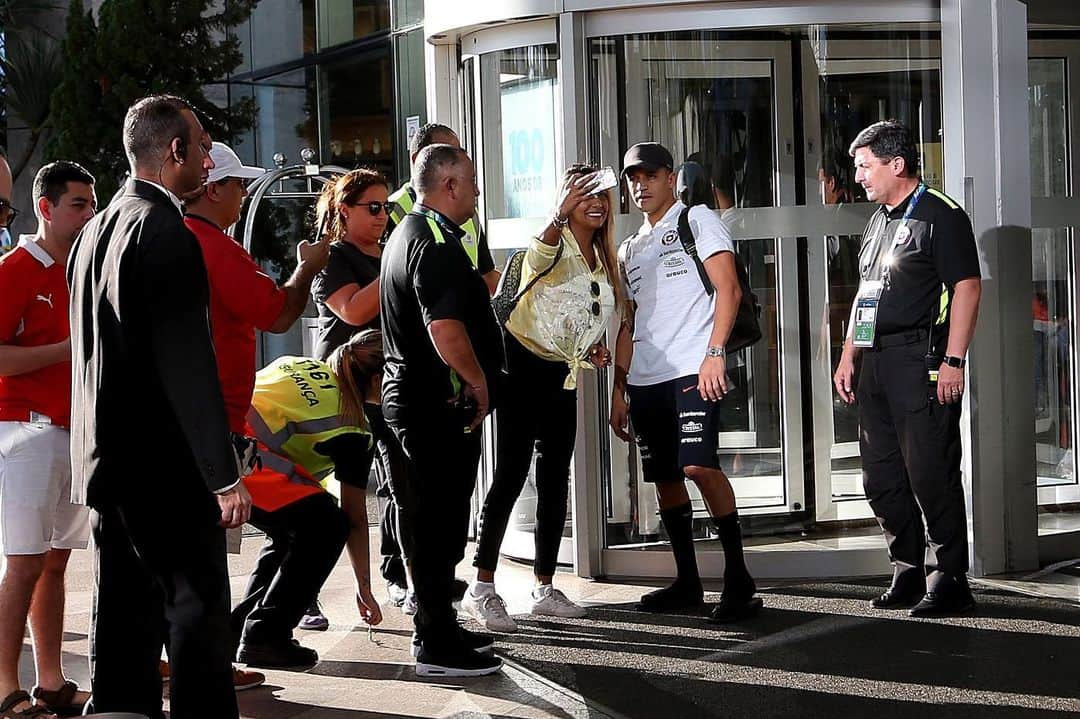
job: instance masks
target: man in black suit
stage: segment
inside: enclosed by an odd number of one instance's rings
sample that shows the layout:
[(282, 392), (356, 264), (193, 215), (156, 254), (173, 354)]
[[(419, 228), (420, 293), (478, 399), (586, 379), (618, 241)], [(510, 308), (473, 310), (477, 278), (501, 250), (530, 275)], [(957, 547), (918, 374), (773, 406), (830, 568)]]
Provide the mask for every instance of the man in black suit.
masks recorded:
[(199, 244), (183, 223), (179, 197), (201, 186), (213, 164), (209, 158), (210, 140), (188, 102), (168, 95), (142, 98), (129, 109), (124, 122), (123, 139), (133, 178), (107, 208), (84, 227), (69, 260), (73, 393), (71, 442), (73, 501), (91, 506), (96, 562), (96, 587), (91, 640), (92, 712), (130, 711), (163, 718), (158, 662), (163, 641), (169, 647), (171, 717), (237, 718), (229, 648), (229, 592), (224, 529), (243, 525), (250, 513), (250, 497), (238, 477), (238, 464), (229, 435), (208, 321), (208, 280)]

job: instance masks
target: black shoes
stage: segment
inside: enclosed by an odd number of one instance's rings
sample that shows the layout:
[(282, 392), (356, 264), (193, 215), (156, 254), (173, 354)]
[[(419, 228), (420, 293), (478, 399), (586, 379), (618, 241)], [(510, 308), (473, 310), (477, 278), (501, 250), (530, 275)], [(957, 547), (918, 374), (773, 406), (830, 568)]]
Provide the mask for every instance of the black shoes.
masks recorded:
[(312, 667), (318, 663), (318, 655), (315, 650), (302, 646), (294, 638), (284, 642), (267, 643), (247, 641), (242, 641), (239, 646), (236, 657), (236, 661), (247, 665), (262, 668), (287, 669), (304, 669)]
[(923, 598), (909, 612), (910, 617), (921, 618), (948, 617), (969, 613), (975, 609), (975, 601), (968, 585), (966, 577), (962, 576), (958, 578), (948, 577), (941, 579), (933, 589), (927, 592)]
[(502, 666), (502, 660), (492, 654), (478, 652), (461, 645), (439, 652), (433, 652), (423, 646), (419, 647), (415, 668), (417, 676), (452, 677), (471, 677), (488, 675), (499, 671)]
[(638, 611), (655, 612), (664, 612), (698, 608), (703, 605), (703, 591), (699, 582), (695, 587), (688, 582), (677, 581), (670, 585), (648, 593), (642, 596), (637, 605)]
[[(460, 635), (464, 646), (468, 649), (481, 653), (491, 654), (493, 651), (494, 640), (490, 636), (472, 632), (460, 626)], [(421, 646), (421, 642), (416, 632), (413, 632), (412, 638), (411, 653), (414, 658), (418, 657)]]
[(469, 583), (466, 581), (459, 578), (454, 578), (452, 586), (452, 602), (460, 602), (463, 598), (465, 593), (469, 587)]
[(903, 571), (895, 576), (889, 589), (879, 596), (871, 600), (871, 606), (876, 609), (892, 609), (909, 607), (917, 603), (926, 591), (925, 576), (921, 569)]

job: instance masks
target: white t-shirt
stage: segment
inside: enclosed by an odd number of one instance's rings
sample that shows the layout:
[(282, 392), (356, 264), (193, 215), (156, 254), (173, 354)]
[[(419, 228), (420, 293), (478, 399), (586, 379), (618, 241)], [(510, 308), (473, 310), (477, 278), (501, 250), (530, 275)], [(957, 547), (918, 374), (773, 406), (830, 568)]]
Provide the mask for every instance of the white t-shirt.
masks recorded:
[[(678, 218), (685, 206), (678, 200), (654, 227), (646, 220), (636, 234), (626, 239), (619, 248), (619, 256), (628, 295), (636, 304), (632, 357), (628, 380), (632, 385), (651, 385), (698, 373), (706, 352), (713, 326), (714, 298), (706, 292), (692, 258), (684, 251), (678, 235)], [(698, 254), (703, 262), (716, 253), (736, 251), (729, 231), (716, 212), (701, 204), (690, 209), (688, 219), (695, 238)]]

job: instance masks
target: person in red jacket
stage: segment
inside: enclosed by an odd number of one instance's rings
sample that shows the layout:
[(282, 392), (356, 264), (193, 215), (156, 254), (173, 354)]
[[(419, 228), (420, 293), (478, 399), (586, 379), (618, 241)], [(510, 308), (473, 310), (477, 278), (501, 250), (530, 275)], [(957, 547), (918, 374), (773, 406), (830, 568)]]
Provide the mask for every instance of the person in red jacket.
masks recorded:
[[(95, 214), (94, 176), (75, 163), (61, 161), (46, 165), (36, 175), (32, 191), (38, 223), (37, 233), (21, 237), (16, 247), (0, 258), (0, 548), (4, 556), (0, 587), (0, 717), (30, 715), (35, 711), (79, 711), (90, 696), (65, 679), (61, 665), (64, 606), (64, 576), (71, 549), (86, 548), (89, 534), (88, 509), (71, 503), (70, 417), (71, 409), (71, 353), (65, 264), (77, 233)], [(28, 619), (34, 648), (37, 684), (32, 693), (39, 706), (31, 709), (31, 697), (19, 687), (18, 663)], [(0, 226), (8, 224), (11, 184), (7, 164), (0, 155)]]
[[(230, 432), (239, 437), (245, 434), (245, 418), (251, 404), (256, 368), (256, 329), (276, 333), (286, 332), (305, 310), (312, 280), (325, 265), (329, 254), (329, 240), (300, 243), (297, 250), (297, 268), (282, 287), (263, 271), (241, 244), (225, 233), (238, 220), (249, 182), (266, 172), (261, 168), (243, 165), (236, 153), (224, 143), (214, 142), (209, 153), (214, 163), (204, 186), (184, 199), (185, 223), (199, 241), (206, 266), (210, 289), (210, 323)], [(263, 683), (262, 673), (234, 669), (234, 687), (238, 690), (248, 689)]]

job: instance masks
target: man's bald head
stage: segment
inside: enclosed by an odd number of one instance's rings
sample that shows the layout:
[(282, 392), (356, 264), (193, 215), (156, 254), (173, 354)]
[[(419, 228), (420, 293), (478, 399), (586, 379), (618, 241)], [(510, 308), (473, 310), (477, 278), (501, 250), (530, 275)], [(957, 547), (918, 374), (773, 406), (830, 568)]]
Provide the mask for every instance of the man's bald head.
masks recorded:
[(467, 153), (459, 147), (446, 144), (433, 144), (421, 150), (413, 166), (411, 184), (416, 191), (420, 202), (441, 212), (458, 224), (466, 222), (475, 211), (475, 199), (477, 195), (475, 169)]

